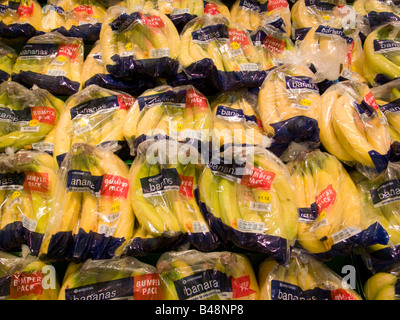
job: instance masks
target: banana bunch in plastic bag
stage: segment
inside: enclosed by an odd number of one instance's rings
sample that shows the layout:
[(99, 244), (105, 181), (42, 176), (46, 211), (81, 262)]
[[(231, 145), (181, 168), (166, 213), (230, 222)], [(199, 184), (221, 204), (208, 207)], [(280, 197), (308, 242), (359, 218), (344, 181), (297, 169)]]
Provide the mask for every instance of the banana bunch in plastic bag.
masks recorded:
[(46, 228), (54, 193), (54, 186), (56, 182), (56, 168), (54, 164), (52, 156), (44, 152), (29, 150), (21, 150), (16, 153), (12, 153), (8, 154), (4, 153), (0, 154), (0, 246), (1, 250), (9, 251), (19, 249), (22, 244), (26, 244), (33, 255), (38, 255), (38, 253)]
[(399, 77), (400, 77), (400, 22), (396, 21), (394, 22), (390, 22), (378, 27), (369, 33), (364, 42), (364, 56), (363, 75), (370, 86), (377, 86), (383, 84)]
[(29, 254), (29, 250), (22, 246), (22, 252), (18, 255), (12, 254), (0, 251), (0, 289), (2, 293), (1, 300), (57, 300), (60, 289), (60, 285), (57, 272), (53, 265), (42, 261), (33, 255)]
[(105, 89), (96, 85), (92, 85), (71, 96), (65, 101), (65, 105), (56, 128), (54, 140), (54, 149), (53, 154), (56, 161), (60, 165), (63, 159), (72, 146), (76, 143), (84, 143), (96, 146), (103, 146), (107, 145), (111, 146), (120, 157), (125, 161), (129, 156), (129, 147), (125, 140), (122, 130), (123, 124), (130, 108), (134, 105), (135, 99), (134, 97), (123, 92)]
[(289, 247), (293, 245), (297, 235), (298, 221), (297, 207), (294, 194), (295, 190), (288, 170), (284, 163), (272, 153), (260, 146), (242, 147), (237, 146), (214, 156), (203, 170), (199, 178), (199, 203), (205, 217), (213, 231), (218, 235), (222, 243), (229, 244), (255, 252), (261, 252), (272, 256), (281, 263), (285, 263), (289, 255)]
[(82, 39), (71, 37), (66, 37), (57, 32), (52, 32), (32, 37), (29, 39), (20, 52), (13, 67), (12, 80), (21, 83), (27, 87), (31, 87), (36, 84), (39, 87), (47, 90), (54, 95), (69, 96), (77, 92), (81, 89), (81, 81), (80, 76), (84, 58), (84, 47)]
[(164, 85), (147, 90), (138, 97), (135, 103), (128, 113), (124, 121), (122, 128), (123, 133), (126, 140), (129, 145), (132, 155), (135, 155), (138, 149), (142, 145), (146, 147), (153, 141), (163, 139), (171, 139), (177, 141), (190, 143), (199, 149), (205, 144), (208, 144), (212, 126), (212, 115), (210, 106), (207, 98), (193, 86), (189, 85), (185, 85), (173, 87), (168, 85)]
[(400, 167), (400, 163), (389, 162), (388, 168), (378, 176), (372, 179), (369, 179), (357, 171), (351, 172), (351, 177), (356, 185), (362, 204), (365, 214), (371, 221), (375, 219), (384, 229), (387, 233), (389, 237), (388, 243), (371, 245), (365, 248), (365, 253), (364, 258), (372, 272), (376, 272), (386, 270), (399, 262), (399, 255), (398, 250), (400, 247), (400, 209), (398, 193), (399, 183)]
[(319, 146), (319, 134), (318, 111), (321, 106), (321, 98), (316, 76), (305, 63), (291, 63), (285, 63), (269, 72), (261, 86), (258, 95), (258, 110), (264, 130), (273, 141), (269, 149), (280, 157), (289, 146), (293, 142), (310, 144), (310, 148)]
[(126, 256), (119, 258), (96, 260), (89, 259), (81, 263), (70, 262), (67, 267), (58, 296), (58, 300), (156, 300), (162, 300), (161, 282), (159, 276), (155, 267), (149, 264), (144, 263), (133, 257)]
[(394, 268), (384, 271), (373, 274), (367, 279), (363, 285), (362, 290), (366, 300), (383, 300), (387, 301), (400, 300), (400, 271), (398, 267), (394, 267)]
[(44, 15), (41, 26), (40, 31), (45, 32), (57, 31), (65, 36), (69, 36), (78, 38), (82, 38), (85, 44), (92, 44), (99, 39), (99, 36), (103, 19), (106, 11), (106, 9), (102, 4), (95, 0), (49, 0), (47, 4), (44, 7)]
[(317, 150), (301, 153), (293, 160), (287, 163), (296, 192), (296, 203), (299, 210), (299, 226), (297, 240), (297, 244), (321, 260), (329, 260), (335, 256), (348, 254), (355, 247), (364, 247), (376, 243), (386, 244), (388, 240), (387, 234), (379, 223), (373, 219), (367, 219), (364, 213), (360, 197), (355, 184), (340, 161), (331, 154)]
[(264, 25), (266, 20), (277, 22), (277, 20), (281, 20), (283, 22), (282, 27), (285, 32), (291, 37), (291, 13), (288, 0), (270, 0), (268, 1), (264, 0), (260, 1), (256, 0), (236, 0), (232, 5), (230, 11), (230, 16), (233, 22), (242, 24), (248, 31), (253, 31)]
[(107, 9), (106, 14), (103, 20), (100, 36), (100, 42), (103, 61), (109, 73), (117, 77), (130, 77), (136, 80), (143, 76), (167, 78), (176, 73), (178, 66), (177, 58), (179, 54), (181, 43), (178, 31), (170, 19), (160, 11), (155, 9), (146, 9), (142, 7), (133, 7), (132, 9), (116, 5)]
[[(217, 150), (223, 149), (233, 144), (242, 145), (257, 145), (266, 148), (270, 146), (271, 140), (263, 130), (260, 118), (258, 114), (257, 107), (258, 99), (257, 95), (245, 88), (232, 91), (223, 92), (212, 99), (211, 108), (213, 114), (212, 129), (213, 148)], [(213, 142), (216, 142), (215, 147)]]
[(260, 288), (260, 300), (362, 300), (362, 298), (355, 289), (354, 289), (330, 268), (320, 261), (302, 250), (293, 249), (290, 262), (288, 266), (282, 266), (272, 259), (266, 259), (260, 264), (257, 276)]
[(0, 42), (0, 84), (5, 81), (6, 81), (10, 80), (13, 66), (17, 57), (17, 52), (11, 47), (7, 45)]
[(62, 100), (54, 96), (46, 90), (35, 87), (28, 89), (19, 83), (12, 81), (0, 83), (0, 151), (3, 152), (8, 148), (16, 151), (25, 148), (37, 149), (52, 153), (53, 145), (51, 142), (51, 136), (54, 132), (61, 112), (64, 104)]
[(136, 255), (156, 251), (176, 248), (188, 244), (202, 251), (209, 251), (214, 249), (219, 245), (219, 241), (215, 234), (211, 231), (197, 203), (196, 193), (198, 188), (198, 166), (201, 166), (200, 156), (196, 150), (188, 151), (187, 145), (159, 141), (152, 144), (146, 149), (137, 154), (131, 165), (128, 179), (132, 186), (129, 196), (138, 223), (135, 229), (135, 234), (125, 250), (127, 255)]
[(0, 40), (8, 44), (23, 44), (30, 38), (36, 35), (40, 28), (43, 16), (41, 5), (37, 0), (19, 0), (15, 1), (3, 0), (0, 3), (1, 7), (0, 16)]
[(290, 36), (281, 28), (281, 24), (269, 23), (265, 23), (264, 25), (254, 30), (251, 34), (251, 38), (256, 49), (259, 53), (260, 57), (260, 61), (263, 70), (269, 70), (280, 65), (284, 63), (287, 59), (288, 52), (292, 52), (294, 49), (294, 44)]
[(185, 250), (183, 251), (171, 251), (163, 253), (159, 258), (156, 266), (160, 277), (164, 300), (259, 300), (260, 291), (254, 269), (250, 261), (245, 255), (226, 251), (205, 253), (195, 250)]
[(400, 10), (397, 3), (391, 0), (386, 1), (372, 0), (354, 0), (353, 6), (357, 14), (359, 14), (367, 19), (370, 28), (374, 29), (391, 21), (398, 21), (400, 18)]
[(256, 87), (260, 85), (265, 77), (266, 71), (261, 69), (260, 57), (251, 40), (249, 32), (241, 25), (234, 22), (221, 14), (211, 15), (207, 14), (194, 19), (187, 23), (181, 33), (181, 48), (179, 56), (179, 62), (182, 68), (181, 73), (178, 74), (178, 81), (196, 84), (197, 81), (200, 86), (210, 90), (210, 84), (216, 88), (216, 91), (225, 91), (232, 90), (244, 87)]
[(388, 164), (390, 147), (390, 134), (387, 120), (377, 104), (371, 89), (364, 83), (351, 80), (346, 80), (330, 86), (322, 95), (322, 102), (320, 106), (318, 121), (320, 129), (320, 139), (324, 148), (330, 153), (346, 164), (352, 166), (367, 175), (372, 176), (384, 170)]
[(55, 187), (54, 195), (47, 227), (38, 256), (49, 261), (64, 261), (68, 260), (83, 261), (90, 258), (95, 260), (102, 259), (107, 259), (120, 254), (127, 240), (132, 237), (135, 219), (128, 196), (131, 187), (128, 178), (129, 167), (110, 149), (101, 149), (88, 144), (75, 143), (65, 157), (59, 170)]
[(92, 47), (92, 48), (86, 57), (82, 67), (81, 79), (83, 88), (85, 88), (91, 85), (97, 85), (103, 88), (114, 90), (122, 91), (128, 94), (135, 95), (140, 95), (146, 90), (160, 85), (158, 80), (150, 77), (147, 79), (139, 79), (132, 81), (129, 79), (118, 78), (112, 75), (108, 72), (102, 59), (100, 42), (96, 41)]

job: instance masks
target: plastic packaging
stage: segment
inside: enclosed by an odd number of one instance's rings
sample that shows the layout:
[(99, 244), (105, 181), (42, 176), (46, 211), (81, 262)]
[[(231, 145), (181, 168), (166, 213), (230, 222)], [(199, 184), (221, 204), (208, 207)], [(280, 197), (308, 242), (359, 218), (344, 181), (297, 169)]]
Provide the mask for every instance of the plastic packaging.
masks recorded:
[(36, 35), (40, 28), (43, 16), (41, 5), (37, 0), (20, 0), (16, 1), (2, 0), (0, 3), (0, 41), (10, 45), (25, 43), (28, 39)]
[(266, 259), (259, 265), (258, 278), (260, 289), (260, 300), (362, 300), (362, 298), (355, 289), (351, 288), (349, 284), (331, 269), (317, 259), (311, 256), (305, 252), (296, 248), (292, 252), (290, 263), (288, 267), (284, 267), (278, 264), (273, 259)]
[(131, 155), (135, 155), (137, 151), (142, 145), (146, 146), (156, 140), (164, 139), (190, 143), (194, 146), (201, 152), (203, 145), (208, 144), (212, 126), (212, 115), (208, 100), (205, 96), (193, 86), (189, 85), (179, 86), (175, 87), (164, 85), (147, 90), (137, 98), (135, 103), (128, 113), (125, 119), (122, 128), (123, 134), (130, 147)]
[(81, 38), (85, 44), (92, 44), (99, 39), (102, 22), (106, 9), (103, 5), (95, 0), (50, 0), (44, 7), (44, 15), (41, 26), (40, 31), (47, 32), (56, 31), (66, 36)]
[(303, 63), (292, 63), (286, 63), (270, 71), (261, 86), (258, 95), (258, 110), (264, 130), (273, 141), (269, 149), (278, 156), (282, 155), (292, 142), (309, 144), (311, 149), (319, 146), (319, 134), (318, 111), (321, 106), (321, 97), (314, 73)]
[(391, 21), (400, 21), (400, 12), (398, 8), (398, 4), (394, 1), (388, 0), (389, 1), (367, 0), (356, 0), (353, 4), (355, 11), (362, 16), (366, 18), (371, 29), (374, 29)]
[(66, 37), (57, 32), (52, 32), (41, 35), (35, 36), (29, 39), (20, 52), (13, 67), (12, 80), (20, 83), (30, 88), (35, 84), (41, 88), (48, 90), (51, 94), (62, 96), (69, 96), (77, 92), (82, 87), (80, 76), (84, 58), (84, 51), (83, 42), (81, 38)]
[(237, 146), (215, 155), (203, 170), (199, 178), (199, 205), (210, 227), (217, 235), (225, 246), (231, 245), (254, 252), (264, 253), (274, 257), (281, 264), (286, 263), (289, 256), (290, 248), (294, 243), (297, 235), (298, 221), (298, 215), (293, 186), (288, 169), (282, 161), (271, 152), (259, 146), (251, 147), (241, 147)]
[(53, 133), (58, 122), (60, 114), (64, 104), (62, 100), (54, 96), (47, 91), (36, 87), (29, 89), (18, 83), (13, 81), (8, 81), (0, 84), (0, 134), (1, 138), (0, 143), (0, 151), (3, 152), (8, 148), (14, 151), (22, 149), (35, 149), (45, 151), (51, 153), (53, 149), (52, 143), (48, 139)]
[(392, 270), (385, 272), (379, 272), (371, 275), (366, 281), (363, 286), (363, 293), (365, 297), (365, 300), (383, 300), (387, 301), (400, 300), (400, 272), (399, 268), (393, 268)]
[(21, 150), (14, 154), (11, 152), (10, 154), (2, 153), (0, 157), (0, 206), (1, 210), (0, 221), (0, 249), (4, 251), (19, 250), (22, 244), (28, 245), (30, 252), (37, 257), (46, 228), (54, 193), (54, 186), (56, 182), (56, 170), (52, 156), (44, 152), (28, 150)]
[(11, 77), (12, 69), (14, 64), (17, 57), (17, 54), (15, 50), (11, 47), (7, 45), (0, 42), (0, 84), (5, 81), (8, 81)]
[(161, 255), (157, 262), (157, 269), (159, 273), (161, 281), (161, 285), (165, 300), (258, 300), (260, 292), (255, 273), (250, 261), (245, 255), (226, 251), (204, 253), (196, 250), (187, 250), (185, 251), (170, 251)]
[(143, 75), (153, 77), (167, 78), (177, 73), (178, 63), (177, 59), (179, 54), (181, 43), (178, 31), (170, 19), (163, 13), (155, 9), (145, 9), (142, 7), (136, 7), (129, 9), (117, 5), (107, 9), (103, 22), (100, 34), (100, 42), (103, 61), (108, 72), (117, 77), (129, 77), (136, 80)]
[(214, 92), (232, 90), (247, 87), (258, 87), (262, 82), (266, 74), (266, 70), (261, 70), (260, 57), (251, 40), (249, 32), (242, 26), (228, 19), (221, 14), (211, 15), (207, 14), (194, 19), (187, 23), (181, 33), (181, 48), (179, 56), (179, 62), (182, 69), (178, 74), (176, 79), (171, 79), (171, 84), (193, 84), (202, 91), (202, 87), (212, 92), (212, 87), (214, 87)]
[(128, 178), (129, 167), (111, 150), (103, 149), (87, 144), (75, 143), (65, 157), (58, 172), (57, 181), (55, 187), (55, 194), (47, 227), (40, 250), (39, 257), (49, 261), (83, 261), (90, 258), (95, 260), (110, 258), (120, 254), (126, 241), (132, 237), (135, 218), (129, 200), (130, 184)]
[(21, 255), (15, 255), (0, 251), (0, 289), (1, 295), (0, 300), (57, 300), (60, 288), (58, 277), (56, 270), (52, 265), (42, 261), (35, 257), (29, 254), (29, 250), (22, 249)]
[(68, 266), (59, 293), (58, 300), (158, 300), (162, 300), (161, 282), (159, 276), (155, 267), (146, 263), (140, 261), (133, 257), (127, 257), (99, 260), (95, 260), (89, 259), (82, 263), (78, 264), (71, 262)]
[(173, 249), (187, 245), (202, 251), (209, 251), (218, 247), (219, 239), (210, 229), (197, 203), (195, 194), (198, 188), (198, 169), (202, 167), (195, 149), (192, 157), (187, 156), (185, 145), (174, 145), (174, 142), (165, 145), (163, 140), (153, 143), (146, 149), (137, 154), (131, 165), (129, 175), (129, 182), (132, 186), (129, 197), (134, 213), (137, 218), (134, 237), (128, 243), (125, 253), (131, 255), (141, 255), (151, 252), (169, 249)]
[(123, 92), (105, 89), (96, 85), (92, 85), (71, 96), (67, 99), (58, 124), (56, 128), (54, 139), (54, 150), (53, 155), (60, 166), (66, 154), (75, 143), (84, 143), (96, 146), (111, 146), (119, 157), (126, 161), (129, 157), (129, 147), (124, 138), (122, 131), (122, 126), (129, 110), (134, 104), (136, 98)]
[(271, 140), (263, 130), (260, 118), (257, 108), (258, 99), (257, 94), (253, 93), (247, 89), (238, 89), (238, 90), (224, 92), (214, 97), (211, 103), (211, 108), (213, 115), (212, 144), (212, 149), (221, 150), (234, 144), (241, 145), (257, 145), (267, 148), (271, 145)]
[(387, 244), (388, 236), (382, 225), (375, 219), (365, 216), (360, 197), (355, 184), (339, 160), (330, 154), (317, 150), (301, 153), (293, 160), (287, 163), (296, 192), (296, 203), (299, 210), (299, 227), (296, 245), (301, 247), (320, 260), (329, 260), (337, 256), (349, 254), (356, 247), (366, 247), (373, 244)]

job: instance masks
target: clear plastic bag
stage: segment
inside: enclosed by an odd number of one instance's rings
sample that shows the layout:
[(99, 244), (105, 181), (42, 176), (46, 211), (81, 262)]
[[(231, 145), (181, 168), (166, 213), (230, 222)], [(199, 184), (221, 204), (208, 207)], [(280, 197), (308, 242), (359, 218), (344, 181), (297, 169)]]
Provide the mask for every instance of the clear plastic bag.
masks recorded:
[(12, 80), (20, 83), (28, 87), (35, 85), (50, 92), (55, 95), (64, 96), (69, 96), (77, 92), (81, 89), (81, 81), (80, 77), (84, 58), (84, 45), (82, 39), (71, 37), (66, 37), (57, 32), (52, 32), (32, 37), (29, 39), (20, 52), (13, 67)]
[(11, 254), (0, 251), (0, 291), (2, 294), (0, 300), (57, 300), (60, 288), (57, 271), (52, 265), (42, 261), (28, 253), (30, 251), (23, 248), (20, 255)]
[(315, 75), (305, 63), (285, 63), (269, 72), (262, 85), (258, 94), (258, 110), (264, 130), (273, 141), (269, 149), (280, 157), (286, 149), (294, 142), (299, 143), (305, 143), (315, 148), (319, 146), (319, 134), (318, 113), (321, 103), (321, 98)]
[(129, 147), (122, 132), (122, 126), (128, 113), (130, 108), (134, 105), (135, 101), (134, 97), (123, 92), (105, 89), (96, 85), (92, 85), (71, 96), (67, 99), (58, 124), (56, 128), (54, 139), (54, 150), (53, 154), (59, 166), (74, 143), (84, 143), (96, 146), (112, 146), (116, 153), (124, 160), (130, 159), (129, 152)]
[(0, 84), (5, 81), (8, 81), (11, 77), (12, 69), (14, 64), (17, 57), (17, 52), (11, 47), (7, 45), (0, 42)]
[(390, 147), (390, 136), (388, 123), (386, 118), (379, 108), (372, 92), (366, 83), (362, 83), (355, 80), (346, 80), (330, 86), (322, 95), (322, 102), (320, 106), (318, 122), (320, 129), (320, 139), (323, 146), (326, 150), (347, 165), (351, 166), (368, 176), (373, 176), (385, 169), (388, 163)]
[(52, 156), (45, 152), (26, 150), (21, 150), (16, 153), (2, 153), (0, 159), (0, 206), (1, 210), (0, 221), (0, 248), (5, 251), (18, 250), (22, 244), (26, 244), (33, 255), (37, 256), (46, 229), (54, 194), (54, 188), (56, 181), (56, 168), (54, 164)]
[(99, 39), (102, 21), (104, 17), (106, 9), (103, 5), (95, 0), (57, 0), (53, 1), (49, 1), (44, 7), (44, 15), (41, 26), (40, 31), (45, 32), (57, 31), (65, 36), (69, 36), (73, 37), (82, 38), (85, 44), (92, 44)]
[(144, 263), (133, 257), (124, 256), (126, 257), (100, 260), (95, 260), (89, 259), (82, 263), (77, 264), (72, 262), (68, 265), (59, 293), (58, 300), (158, 300), (162, 300), (161, 282), (159, 276), (155, 267), (149, 264)]
[(0, 134), (1, 138), (0, 143), (0, 151), (3, 152), (8, 148), (16, 151), (22, 149), (29, 149), (31, 148), (46, 151), (52, 153), (53, 145), (47, 141), (49, 136), (53, 134), (59, 119), (64, 103), (61, 99), (57, 98), (46, 90), (35, 87), (29, 89), (18, 83), (13, 81), (8, 81), (0, 84)]
[(259, 288), (253, 267), (250, 261), (245, 255), (226, 251), (205, 253), (195, 250), (186, 250), (184, 251), (171, 251), (163, 253), (158, 260), (156, 265), (161, 281), (161, 285), (165, 300), (259, 300)]
[(286, 263), (289, 256), (289, 248), (293, 245), (297, 235), (298, 221), (298, 215), (293, 186), (288, 169), (282, 161), (271, 152), (259, 146), (251, 147), (244, 147), (236, 146), (214, 155), (202, 172), (199, 178), (199, 205), (211, 228), (218, 236), (223, 244), (235, 246), (256, 252), (264, 253), (274, 257), (281, 264)]
[(330, 268), (317, 259), (311, 256), (302, 250), (294, 249), (292, 252), (290, 263), (288, 267), (281, 266), (271, 259), (267, 259), (261, 262), (258, 272), (258, 278), (260, 289), (260, 300), (362, 300), (362, 298), (355, 289), (351, 288), (348, 283), (343, 281), (343, 279)]
[(384, 272), (378, 272), (369, 276), (363, 285), (362, 290), (366, 300), (383, 300), (387, 301), (400, 300), (400, 280), (399, 282), (400, 275), (400, 271), (398, 267), (396, 267), (391, 269)]
[(57, 174), (57, 181), (55, 187), (55, 194), (47, 227), (40, 250), (39, 257), (52, 261), (64, 261), (68, 260), (83, 261), (90, 258), (95, 260), (110, 258), (120, 254), (127, 240), (132, 237), (135, 218), (128, 196), (131, 187), (128, 178), (129, 167), (110, 149), (97, 147), (82, 143), (74, 143), (66, 155)]
[(382, 226), (374, 219), (370, 219), (364, 213), (360, 197), (355, 184), (340, 161), (331, 154), (317, 150), (301, 153), (293, 160), (287, 163), (296, 192), (296, 203), (299, 209), (299, 226), (297, 240), (297, 244), (316, 257), (321, 260), (330, 260), (336, 256), (349, 254), (356, 247), (366, 247), (375, 243), (387, 244), (387, 235)]
[(367, 0), (356, 0), (353, 4), (355, 11), (362, 16), (366, 18), (371, 29), (374, 29), (391, 21), (400, 21), (400, 12), (398, 8), (398, 4), (394, 1), (388, 0), (389, 1)]
[(24, 43), (30, 38), (36, 35), (40, 28), (43, 16), (41, 5), (37, 0), (20, 0), (16, 1), (2, 0), (0, 3), (1, 10), (0, 11), (0, 39), (5, 43), (11, 45)]

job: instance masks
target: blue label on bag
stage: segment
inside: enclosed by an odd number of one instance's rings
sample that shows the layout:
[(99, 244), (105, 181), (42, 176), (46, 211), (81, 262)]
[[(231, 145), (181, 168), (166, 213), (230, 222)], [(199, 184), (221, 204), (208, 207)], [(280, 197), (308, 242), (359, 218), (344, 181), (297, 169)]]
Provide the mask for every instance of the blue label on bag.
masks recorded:
[(335, 5), (332, 4), (321, 0), (305, 0), (305, 3), (306, 7), (313, 6), (315, 6), (318, 10), (323, 11), (332, 11), (335, 6)]
[(384, 105), (379, 106), (384, 114), (389, 113), (399, 113), (400, 111), (400, 99), (398, 99), (393, 101), (392, 101)]
[(262, 3), (259, 2), (254, 0), (240, 0), (239, 5), (239, 7), (242, 7), (249, 10), (260, 13), (265, 12), (267, 12), (267, 2), (262, 4)]
[(378, 188), (371, 190), (370, 191), (371, 198), (373, 203), (375, 207), (378, 207), (383, 206), (390, 203), (395, 202), (400, 200), (400, 180), (396, 179), (395, 179), (384, 182)]
[(234, 158), (228, 160), (221, 157), (212, 158), (208, 164), (208, 166), (213, 172), (215, 174), (222, 176), (227, 179), (233, 181), (238, 182), (242, 177), (245, 172), (245, 165), (246, 165), (245, 161), (238, 161)]
[(229, 121), (240, 121), (243, 119), (245, 119), (245, 117), (244, 113), (242, 109), (235, 109), (225, 106), (219, 105), (217, 108), (216, 115), (219, 117), (224, 118)]
[(132, 12), (134, 13), (128, 15), (128, 14), (124, 13), (120, 15), (113, 21), (109, 24), (111, 27), (112, 31), (120, 33), (130, 29), (134, 24), (138, 23), (141, 18), (138, 12)]
[(176, 169), (177, 168), (171, 168), (167, 169), (162, 169), (160, 173), (156, 175), (143, 178), (140, 179), (143, 195), (145, 197), (149, 197), (153, 196), (162, 195), (167, 191), (174, 190), (179, 190), (181, 182), (180, 177)]
[(373, 43), (374, 49), (374, 51), (376, 54), (383, 53), (400, 50), (400, 41), (390, 40), (384, 40), (374, 39)]
[(140, 110), (143, 110), (144, 108), (148, 108), (161, 105), (170, 105), (178, 107), (185, 107), (187, 90), (181, 90), (177, 91), (168, 91), (152, 95), (138, 97), (137, 100)]
[(312, 78), (304, 76), (285, 76), (286, 88), (289, 90), (297, 90), (306, 91), (317, 92), (320, 90), (319, 89), (317, 85), (318, 84), (312, 83)]
[(216, 25), (211, 25), (198, 30), (192, 32), (192, 38), (194, 42), (201, 43), (207, 43), (214, 40), (223, 41), (229, 41), (229, 37), (228, 30), (227, 26), (224, 24), (214, 24)]
[(90, 173), (92, 172), (77, 170), (70, 170), (67, 174), (67, 190), (74, 192), (89, 192), (97, 196), (100, 192), (102, 185), (103, 180), (103, 176), (95, 176)]
[(315, 33), (329, 36), (332, 35), (336, 35), (340, 37), (344, 37), (344, 33), (343, 29), (334, 28), (329, 26), (321, 25), (319, 25), (316, 30)]
[(9, 172), (5, 173), (0, 173), (0, 190), (13, 190), (22, 189), (25, 181), (25, 173), (23, 172)]
[(117, 96), (111, 96), (89, 100), (71, 108), (70, 111), (71, 116), (71, 120), (75, 118), (79, 115), (83, 116), (90, 115), (100, 112), (113, 109), (119, 109), (120, 107), (119, 102)]
[(19, 55), (19, 59), (38, 59), (47, 57), (54, 56), (57, 54), (59, 45), (55, 43), (28, 43), (26, 44), (25, 44), (21, 51)]

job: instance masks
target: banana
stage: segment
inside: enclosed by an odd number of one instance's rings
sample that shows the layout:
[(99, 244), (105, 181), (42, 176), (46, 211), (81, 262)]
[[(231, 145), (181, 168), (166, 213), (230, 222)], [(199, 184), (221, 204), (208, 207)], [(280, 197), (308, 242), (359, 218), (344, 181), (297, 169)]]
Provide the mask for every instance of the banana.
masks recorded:
[(366, 298), (366, 300), (396, 300), (394, 292), (394, 286), (399, 279), (394, 274), (387, 272), (378, 272), (368, 278), (363, 287), (363, 291)]

